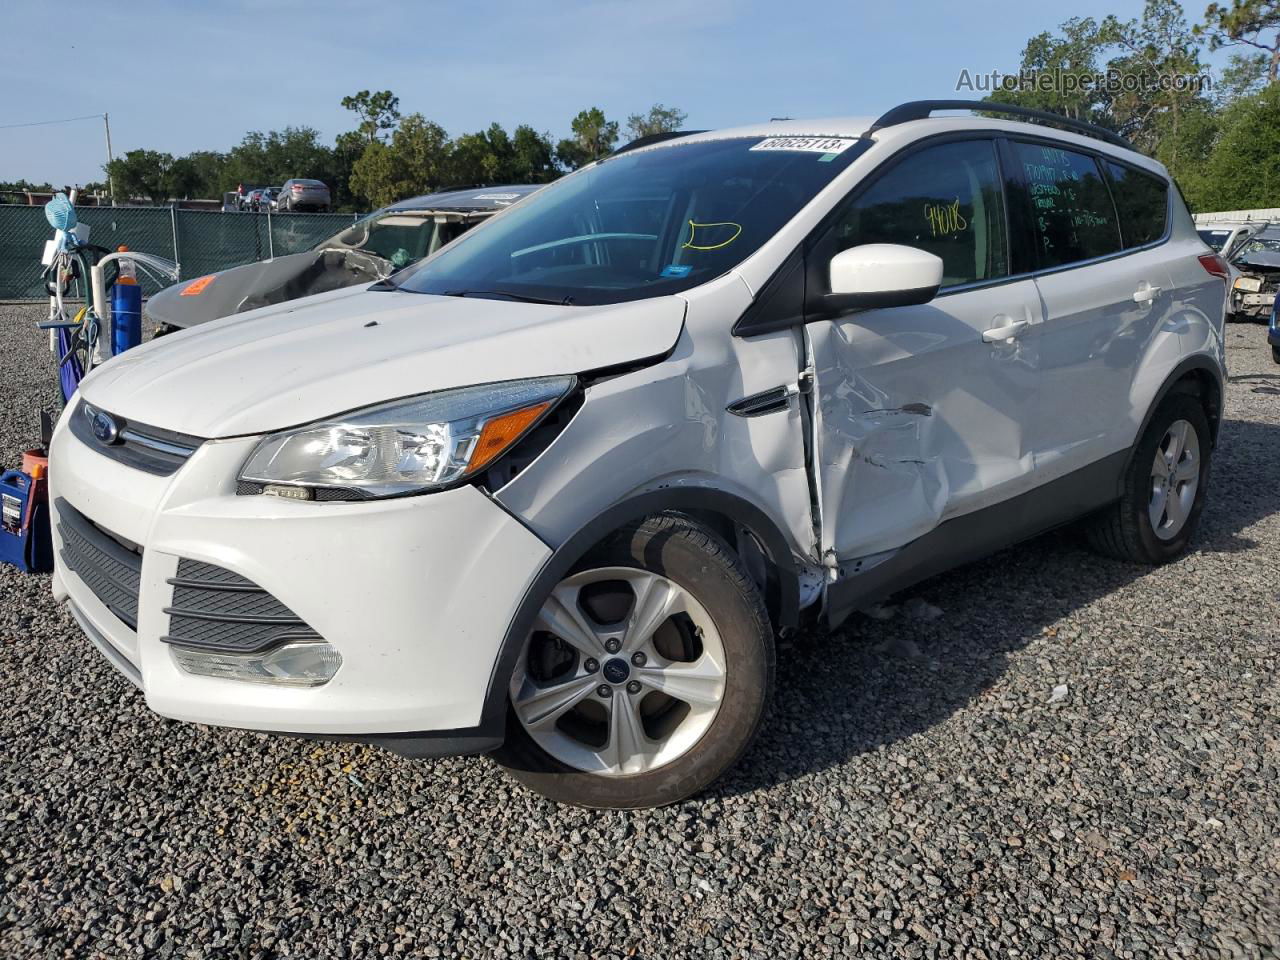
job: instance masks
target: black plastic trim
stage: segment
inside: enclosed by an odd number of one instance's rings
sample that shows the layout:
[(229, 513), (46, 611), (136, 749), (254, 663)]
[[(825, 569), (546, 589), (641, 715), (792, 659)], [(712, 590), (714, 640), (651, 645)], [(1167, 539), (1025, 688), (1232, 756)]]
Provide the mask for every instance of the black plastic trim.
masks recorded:
[(726, 409), (730, 414), (745, 418), (752, 418), (789, 410), (791, 394), (785, 386), (779, 386), (740, 399), (728, 405)]
[(1002, 114), (1036, 120), (1072, 132), (1099, 139), (1112, 145), (1137, 152), (1135, 146), (1124, 137), (1099, 125), (1071, 118), (1061, 114), (1012, 104), (984, 101), (948, 100), (920, 100), (903, 103), (884, 113), (862, 136), (867, 137), (881, 129), (931, 117), (933, 113), (943, 111), (964, 111)]
[(853, 612), (921, 581), (970, 562), (1084, 516), (1117, 500), (1131, 451), (1126, 449), (1013, 498), (944, 522), (929, 533), (903, 546), (894, 556), (865, 572), (828, 586), (826, 618), (829, 627), (835, 628)]

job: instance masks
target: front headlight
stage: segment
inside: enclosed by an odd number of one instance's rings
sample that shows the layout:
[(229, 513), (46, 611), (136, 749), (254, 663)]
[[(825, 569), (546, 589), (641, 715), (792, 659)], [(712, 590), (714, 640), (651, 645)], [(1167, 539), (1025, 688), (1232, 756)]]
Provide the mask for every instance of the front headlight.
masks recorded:
[(240, 472), (240, 481), (289, 487), (340, 488), (374, 498), (440, 489), (475, 474), (500, 456), (539, 422), (577, 383), (573, 376), (559, 376), (453, 389), (396, 401), (266, 437), (259, 443)]

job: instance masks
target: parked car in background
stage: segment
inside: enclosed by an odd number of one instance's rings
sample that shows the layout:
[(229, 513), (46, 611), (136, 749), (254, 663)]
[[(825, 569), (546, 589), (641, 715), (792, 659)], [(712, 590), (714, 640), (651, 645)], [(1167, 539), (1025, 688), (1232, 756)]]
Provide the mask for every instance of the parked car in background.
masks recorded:
[(279, 190), (277, 204), (278, 209), (283, 212), (306, 211), (327, 212), (331, 207), (331, 196), (328, 186), (319, 180), (307, 179), (289, 179)]
[(273, 210), (277, 209), (277, 200), (280, 193), (280, 188), (272, 187), (267, 187), (262, 189), (259, 201), (261, 210)]
[(146, 313), (156, 323), (158, 335), (237, 313), (351, 285), (374, 282), (430, 254), (479, 223), (539, 188), (535, 185), (514, 185), (436, 193), (405, 200), (365, 217), (307, 251), (240, 266), (166, 288), (147, 300)]
[[(551, 184), (437, 253), (377, 284), (324, 294), (147, 343), (93, 369), (53, 433), (48, 477), (57, 563), (51, 587), (101, 653), (166, 717), (197, 723), (365, 740), (415, 757), (491, 751), (518, 780), (554, 799), (588, 806), (630, 808), (675, 803), (715, 781), (746, 753), (769, 712), (779, 631), (807, 624), (836, 627), (853, 613), (927, 577), (1076, 519), (1085, 519), (1094, 549), (1130, 563), (1163, 564), (1185, 555), (1205, 503), (1224, 390), (1225, 263), (1205, 247), (1167, 170), (1108, 130), (1033, 110), (1031, 124), (1013, 106), (938, 102), (907, 103), (881, 116), (764, 122), (625, 149)], [(984, 576), (1044, 590), (1046, 576), (1005, 555)], [(799, 720), (771, 738), (821, 737)], [(860, 717), (898, 707), (851, 701)], [(376, 236), (353, 228), (349, 250)]]
[(1247, 319), (1257, 321), (1269, 321), (1272, 316), (1277, 294), (1280, 289), (1280, 226), (1267, 226), (1238, 242), (1228, 261), (1237, 273), (1233, 278), (1228, 312), (1236, 319)]
[(1197, 223), (1197, 233), (1206, 244), (1223, 256), (1229, 258), (1247, 238), (1259, 232), (1269, 224), (1265, 221), (1252, 221), (1248, 222)]

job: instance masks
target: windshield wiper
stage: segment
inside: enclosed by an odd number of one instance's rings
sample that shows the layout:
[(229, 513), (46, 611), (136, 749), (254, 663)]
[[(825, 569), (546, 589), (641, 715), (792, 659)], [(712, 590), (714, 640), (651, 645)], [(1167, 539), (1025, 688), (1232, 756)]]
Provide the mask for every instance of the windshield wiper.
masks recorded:
[(488, 298), (499, 297), (521, 302), (562, 306), (571, 305), (575, 302), (573, 296), (566, 296), (560, 299), (543, 298), (502, 290), (456, 290), (444, 292), (443, 296)]

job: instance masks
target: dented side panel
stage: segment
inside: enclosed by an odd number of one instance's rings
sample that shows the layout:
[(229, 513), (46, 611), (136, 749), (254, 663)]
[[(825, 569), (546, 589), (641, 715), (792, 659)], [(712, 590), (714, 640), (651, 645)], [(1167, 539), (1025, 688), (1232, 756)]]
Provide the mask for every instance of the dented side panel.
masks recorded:
[(498, 492), (496, 498), (550, 545), (559, 545), (614, 504), (640, 493), (671, 487), (712, 487), (748, 501), (772, 518), (798, 558), (817, 557), (804, 453), (804, 426), (798, 400), (793, 394), (778, 411), (751, 417), (730, 415), (725, 409), (738, 400), (781, 386), (795, 387), (800, 366), (799, 335), (791, 329), (747, 340), (728, 335), (733, 323), (751, 301), (750, 291), (738, 277), (730, 275), (689, 292), (685, 327), (672, 353), (659, 362), (588, 387), (586, 403), (560, 436), (538, 459)]
[[(1027, 434), (1039, 365), (1037, 339), (1041, 316), (1033, 282), (1018, 281), (984, 289), (953, 292), (923, 306), (870, 311), (808, 326), (816, 363), (815, 399), (825, 555), (844, 561), (899, 547), (932, 530), (942, 521), (1029, 489), (1034, 458)], [(1010, 317), (1030, 321), (1017, 339), (999, 343), (983, 343), (983, 330), (1007, 324)]]

